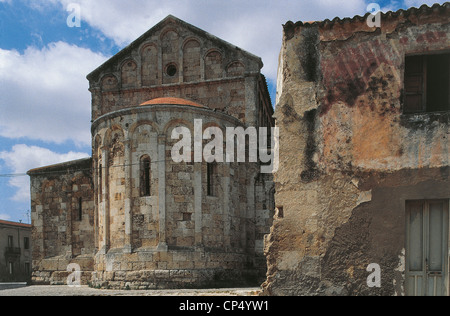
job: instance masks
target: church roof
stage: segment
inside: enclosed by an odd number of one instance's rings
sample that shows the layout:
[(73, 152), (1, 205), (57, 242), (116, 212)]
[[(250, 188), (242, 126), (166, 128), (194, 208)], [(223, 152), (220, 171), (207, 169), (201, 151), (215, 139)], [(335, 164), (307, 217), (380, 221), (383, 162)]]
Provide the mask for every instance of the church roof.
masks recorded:
[(140, 46), (144, 42), (156, 31), (163, 28), (167, 25), (172, 24), (178, 24), (183, 26), (192, 32), (202, 37), (207, 38), (215, 42), (220, 46), (228, 47), (230, 49), (234, 50), (238, 50), (249, 59), (252, 59), (259, 63), (261, 69), (263, 67), (263, 63), (261, 58), (242, 49), (205, 31), (186, 22), (172, 15), (168, 15), (168, 16), (150, 29), (138, 38), (93, 71), (86, 76), (89, 81), (98, 79), (98, 75), (102, 72), (102, 70), (115, 63), (119, 61), (126, 56), (133, 50)]
[(57, 175), (58, 174), (62, 175), (69, 172), (80, 171), (91, 171), (92, 158), (88, 157), (89, 158), (84, 158), (76, 160), (65, 162), (47, 166), (45, 166), (29, 170), (26, 175), (33, 176), (46, 175), (50, 173)]
[(17, 227), (30, 228), (33, 226), (30, 224), (20, 223), (3, 220), (0, 220), (0, 224), (12, 226)]
[(192, 101), (180, 98), (170, 97), (164, 97), (160, 98), (157, 98), (149, 100), (139, 105), (142, 105), (140, 106), (153, 105), (167, 105), (165, 104), (174, 105), (185, 105), (203, 108), (207, 108), (206, 107), (202, 105)]

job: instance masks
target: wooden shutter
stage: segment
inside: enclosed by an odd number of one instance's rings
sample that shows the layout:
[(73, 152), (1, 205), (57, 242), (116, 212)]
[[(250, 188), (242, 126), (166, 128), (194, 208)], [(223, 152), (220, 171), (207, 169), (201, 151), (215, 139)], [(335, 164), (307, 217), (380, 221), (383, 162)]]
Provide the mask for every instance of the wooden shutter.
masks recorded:
[(409, 56), (405, 58), (405, 68), (404, 89), (405, 93), (404, 108), (403, 112), (406, 113), (422, 112), (425, 111), (425, 105), (426, 73), (425, 69), (426, 65), (424, 56)]

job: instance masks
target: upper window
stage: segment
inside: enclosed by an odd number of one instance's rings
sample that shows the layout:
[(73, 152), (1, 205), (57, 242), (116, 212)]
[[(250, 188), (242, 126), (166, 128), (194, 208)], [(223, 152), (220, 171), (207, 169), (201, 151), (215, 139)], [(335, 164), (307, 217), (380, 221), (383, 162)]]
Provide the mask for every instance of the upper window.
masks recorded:
[(81, 196), (78, 200), (78, 210), (77, 219), (78, 221), (82, 221), (83, 210), (82, 205), (82, 201), (83, 203)]
[(404, 113), (432, 112), (439, 111), (446, 111), (450, 110), (450, 54), (435, 54), (412, 56), (405, 57), (405, 86)]
[(176, 72), (177, 74), (177, 69), (176, 65), (172, 64), (169, 64), (166, 68), (166, 74), (171, 77), (175, 76)]

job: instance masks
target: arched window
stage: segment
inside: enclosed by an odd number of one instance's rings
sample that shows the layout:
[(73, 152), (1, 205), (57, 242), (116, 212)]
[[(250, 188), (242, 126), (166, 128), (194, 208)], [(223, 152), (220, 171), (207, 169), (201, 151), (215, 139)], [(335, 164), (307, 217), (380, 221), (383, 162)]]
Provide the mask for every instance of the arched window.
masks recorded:
[(141, 196), (150, 196), (151, 182), (151, 161), (149, 156), (146, 155), (141, 157), (140, 162), (140, 186)]

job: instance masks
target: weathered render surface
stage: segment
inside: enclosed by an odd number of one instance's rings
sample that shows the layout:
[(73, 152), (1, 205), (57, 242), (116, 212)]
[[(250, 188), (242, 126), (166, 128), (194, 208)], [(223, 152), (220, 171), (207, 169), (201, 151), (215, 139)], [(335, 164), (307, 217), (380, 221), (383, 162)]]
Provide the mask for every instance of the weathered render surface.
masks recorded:
[[(276, 124), (280, 129), (280, 169), (274, 174), (277, 214), (265, 245), (268, 267), (267, 279), (263, 286), (266, 295), (405, 295), (405, 201), (425, 199), (450, 199), (449, 164), (449, 111), (412, 114), (403, 114), (405, 55), (447, 51), (450, 47), (450, 4), (440, 6), (426, 7), (382, 14), (381, 28), (372, 28), (366, 25), (366, 17), (310, 23), (287, 23), (284, 27), (284, 36), (280, 57), (277, 100), (275, 115)], [(365, 270), (371, 262), (381, 266), (381, 287), (368, 287), (366, 280), (370, 273)]]
[(224, 153), (226, 127), (273, 127), (273, 112), (265, 80), (260, 71), (262, 64), (260, 59), (172, 16), (169, 16), (87, 76), (92, 96), (92, 159), (29, 171), (31, 178), (34, 236), (34, 281), (44, 283), (64, 283), (68, 275), (67, 266), (71, 263), (79, 264), (83, 273), (83, 282), (97, 286), (115, 288), (167, 288), (257, 284), (265, 280), (266, 262), (263, 253), (264, 234), (268, 234), (273, 216), (273, 183), (271, 174), (260, 174), (260, 163), (217, 162), (212, 164), (190, 161), (173, 161), (172, 149), (182, 137), (171, 139), (176, 127), (190, 131), (190, 149), (194, 152), (195, 120), (201, 120), (200, 138), (206, 128), (214, 126), (224, 132)]

